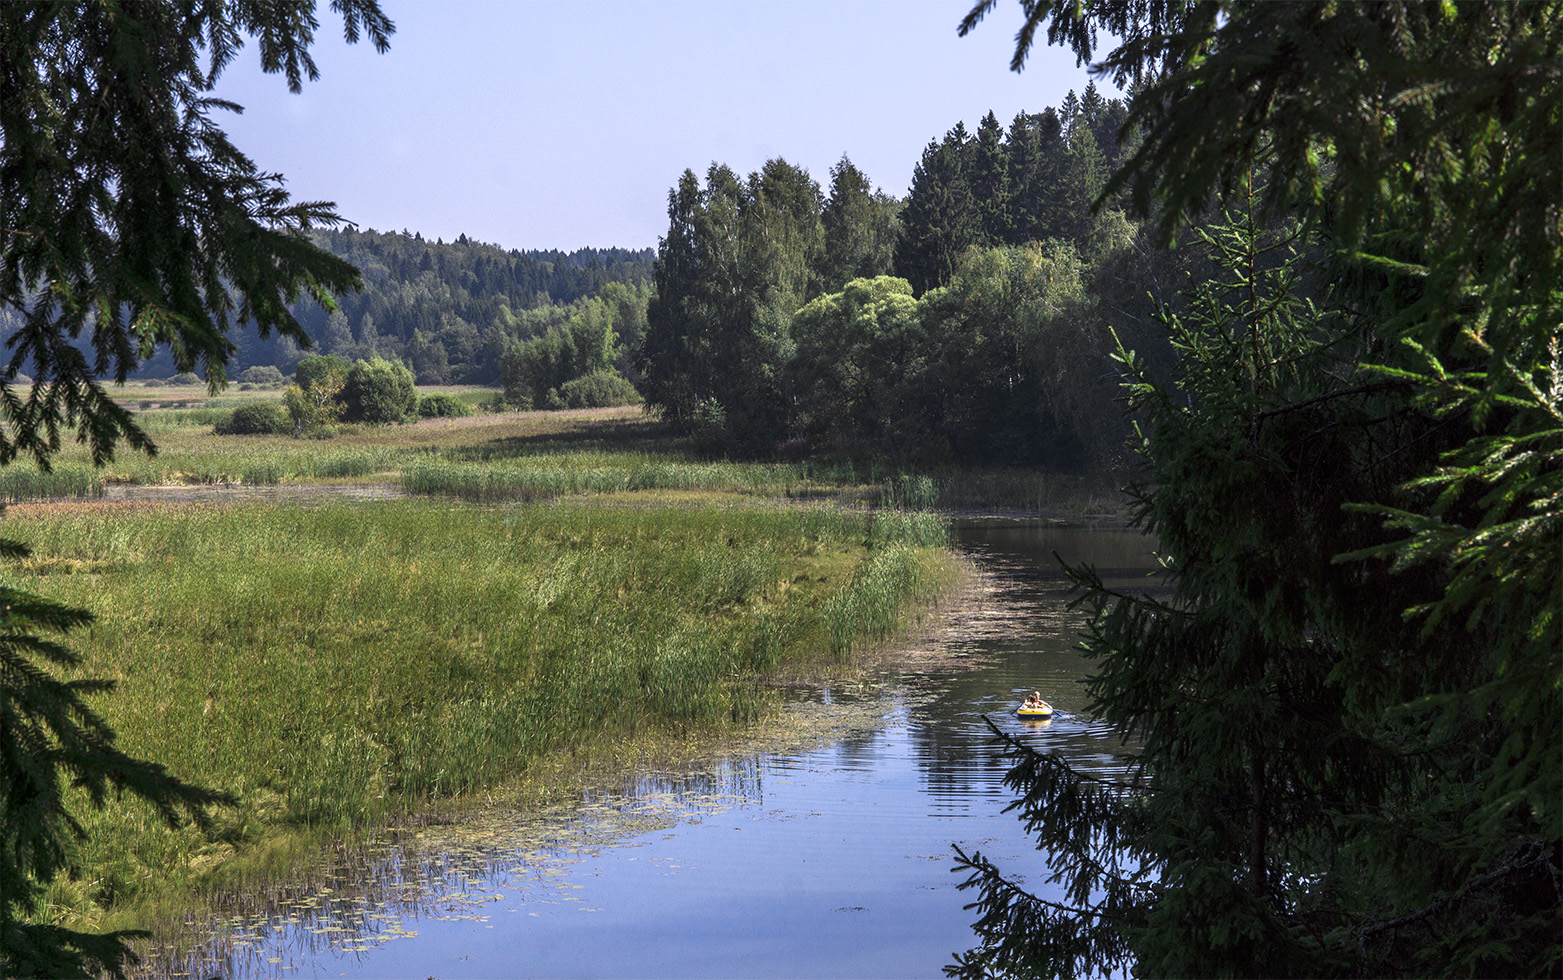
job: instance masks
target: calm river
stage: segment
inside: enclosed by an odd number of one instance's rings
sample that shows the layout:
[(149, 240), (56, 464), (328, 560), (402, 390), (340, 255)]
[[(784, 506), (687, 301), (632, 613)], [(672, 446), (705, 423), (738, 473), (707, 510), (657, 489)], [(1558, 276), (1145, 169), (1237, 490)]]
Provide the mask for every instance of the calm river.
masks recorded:
[[(1147, 540), (1134, 532), (1009, 525), (961, 528), (960, 545), (984, 573), (978, 601), (962, 606), (914, 665), (863, 689), (813, 691), (802, 710), (857, 716), (862, 720), (830, 744), (789, 754), (753, 753), (725, 757), (694, 773), (643, 773), (556, 816), (492, 813), (476, 824), (420, 830), (278, 895), (268, 914), (225, 922), (221, 958), (184, 967), (199, 976), (279, 977), (933, 977), (973, 941), (968, 893), (957, 893), (950, 845), (979, 850), (1046, 896), (1044, 862), (1005, 807), (1011, 800), (983, 715), (1100, 773), (1121, 770), (1124, 749), (1087, 715), (1072, 631), (1080, 616), (1066, 611), (1067, 586), (1052, 555), (1093, 563), (1104, 578), (1132, 589), (1153, 566)], [(1042, 691), (1059, 712), (1047, 723), (1020, 723), (1008, 713), (1032, 688)]]

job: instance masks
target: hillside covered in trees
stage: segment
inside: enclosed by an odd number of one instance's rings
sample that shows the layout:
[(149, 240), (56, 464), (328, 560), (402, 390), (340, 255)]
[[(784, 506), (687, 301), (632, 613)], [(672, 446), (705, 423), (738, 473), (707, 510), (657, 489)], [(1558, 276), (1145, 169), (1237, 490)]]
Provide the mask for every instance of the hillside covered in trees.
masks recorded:
[[(499, 385), (502, 356), (508, 346), (564, 330), (590, 299), (612, 285), (611, 295), (639, 300), (612, 303), (615, 309), (643, 306), (654, 253), (650, 249), (588, 248), (571, 252), (507, 250), (461, 237), (452, 242), (429, 241), (417, 233), (343, 230), (313, 232), (316, 243), (360, 269), (365, 288), (338, 297), (340, 312), (331, 314), (312, 302), (300, 301), (292, 310), (320, 352), (352, 360), (377, 356), (405, 361), (421, 384), (465, 383)], [(229, 366), (230, 375), (251, 366), (272, 365), (289, 374), (304, 352), (291, 340), (245, 331), (235, 336), (238, 348)], [(142, 365), (141, 376), (168, 376), (174, 370), (166, 352)], [(620, 349), (636, 342), (638, 328), (633, 319), (617, 323)]]

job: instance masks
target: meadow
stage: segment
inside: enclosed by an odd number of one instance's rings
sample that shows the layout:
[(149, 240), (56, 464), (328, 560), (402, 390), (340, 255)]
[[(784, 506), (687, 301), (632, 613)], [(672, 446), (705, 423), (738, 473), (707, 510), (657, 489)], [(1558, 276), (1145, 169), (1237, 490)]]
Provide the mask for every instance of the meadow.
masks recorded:
[[(313, 439), (279, 435), (216, 436), (211, 427), (220, 416), (249, 401), (280, 399), (278, 391), (259, 390), (210, 396), (200, 387), (144, 389), (134, 383), (110, 390), (127, 407), (187, 405), (183, 408), (149, 407), (136, 417), (158, 446), (156, 456), (123, 453), (101, 470), (94, 470), (80, 447), (67, 447), (47, 475), (21, 461), (0, 470), (0, 502), (101, 497), (117, 486), (386, 484), (413, 494), (451, 496), (474, 501), (538, 500), (573, 495), (690, 493), (745, 496), (752, 499), (829, 500), (843, 505), (1048, 516), (1116, 514), (1122, 499), (1113, 482), (1098, 477), (1021, 468), (951, 466), (908, 470), (877, 459), (738, 463), (707, 459), (689, 441), (635, 408), (485, 414), (382, 427), (339, 425)], [(496, 400), (497, 391), (453, 386), (423, 390), (447, 392), (474, 407)]]
[[(867, 508), (886, 487), (805, 466), (701, 462), (658, 440), (656, 424), (630, 413), (489, 416), (338, 433), (334, 440), (215, 436), (196, 424), (166, 423), (149, 412), (145, 422), (164, 450), (153, 460), (121, 459), (97, 475), (66, 459), (54, 475), (79, 471), (110, 485), (270, 467), (277, 483), (399, 482), (410, 496), (369, 502), (311, 493), (292, 503), (179, 503), (77, 498), (10, 505), (3, 532), (32, 551), (5, 571), (15, 585), (93, 612), (97, 621), (66, 639), (84, 657), (79, 676), (113, 679), (117, 690), (94, 701), (130, 753), (164, 763), (181, 778), (234, 794), (210, 833), (165, 830), (150, 810), (129, 800), (95, 812), (76, 802), (86, 830), (76, 878), (56, 880), (36, 916), (109, 929), (171, 921), (204, 901), (284, 875), (323, 843), (400, 822), (426, 820), (435, 808), (501, 787), (522, 792), (535, 772), (560, 770), (560, 759), (629, 756), (754, 725), (777, 705), (777, 678), (848, 664), (856, 647), (889, 638), (954, 580), (947, 519), (930, 512)], [(475, 494), (454, 483), (417, 484), (439, 474), (486, 474), (492, 488)]]

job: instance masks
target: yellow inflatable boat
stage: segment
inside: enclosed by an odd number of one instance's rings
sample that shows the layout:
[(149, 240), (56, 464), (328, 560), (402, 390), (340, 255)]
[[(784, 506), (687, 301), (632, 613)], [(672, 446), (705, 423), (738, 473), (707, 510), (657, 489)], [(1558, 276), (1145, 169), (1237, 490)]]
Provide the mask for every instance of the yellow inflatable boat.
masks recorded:
[(1023, 703), (1015, 712), (1016, 716), (1023, 719), (1041, 719), (1050, 718), (1054, 712), (1051, 705), (1044, 701), (1038, 706), (1029, 706)]

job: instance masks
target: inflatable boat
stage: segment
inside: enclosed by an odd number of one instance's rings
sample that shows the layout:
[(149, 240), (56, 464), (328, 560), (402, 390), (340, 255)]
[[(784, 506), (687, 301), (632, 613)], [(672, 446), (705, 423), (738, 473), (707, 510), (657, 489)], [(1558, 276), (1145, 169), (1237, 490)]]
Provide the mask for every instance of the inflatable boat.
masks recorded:
[(1025, 719), (1038, 719), (1049, 718), (1054, 714), (1052, 706), (1045, 701), (1039, 706), (1029, 706), (1022, 704), (1015, 712), (1017, 717)]

